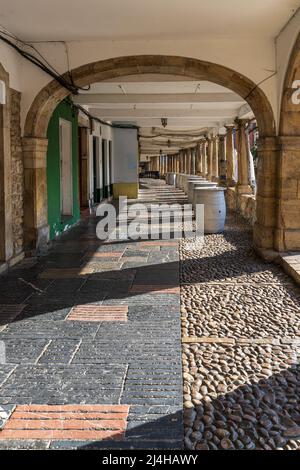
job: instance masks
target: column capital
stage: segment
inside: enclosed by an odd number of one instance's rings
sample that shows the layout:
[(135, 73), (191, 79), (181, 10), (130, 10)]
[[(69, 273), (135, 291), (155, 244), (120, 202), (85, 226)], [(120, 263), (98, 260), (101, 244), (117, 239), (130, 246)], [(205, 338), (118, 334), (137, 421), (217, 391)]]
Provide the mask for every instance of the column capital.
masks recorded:
[(235, 121), (235, 122), (239, 129), (240, 128), (246, 128), (250, 121), (249, 119), (238, 119), (238, 117)]

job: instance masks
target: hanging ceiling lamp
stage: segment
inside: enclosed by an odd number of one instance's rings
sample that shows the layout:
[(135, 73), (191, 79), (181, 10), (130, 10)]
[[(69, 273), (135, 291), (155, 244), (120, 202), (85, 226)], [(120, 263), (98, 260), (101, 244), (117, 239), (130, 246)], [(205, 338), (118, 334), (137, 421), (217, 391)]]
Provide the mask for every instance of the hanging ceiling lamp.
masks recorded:
[(161, 118), (161, 123), (164, 128), (166, 127), (168, 122), (167, 118)]

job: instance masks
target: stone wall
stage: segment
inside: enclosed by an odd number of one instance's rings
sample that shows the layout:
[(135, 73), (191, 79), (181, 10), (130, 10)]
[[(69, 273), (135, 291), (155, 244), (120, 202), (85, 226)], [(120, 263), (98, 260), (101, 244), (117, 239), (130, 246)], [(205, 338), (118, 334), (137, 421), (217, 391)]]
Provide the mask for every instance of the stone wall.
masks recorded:
[(225, 193), (227, 209), (238, 213), (246, 220), (252, 225), (254, 225), (256, 218), (256, 199), (254, 195), (244, 194), (238, 194), (235, 187), (229, 187)]
[(22, 152), (20, 117), (20, 110), (21, 94), (13, 89), (10, 89), (10, 128), (11, 150), (11, 182), (12, 212), (12, 231), (14, 256), (20, 255), (23, 251), (23, 243), (24, 233), (23, 229), (24, 215), (24, 176)]

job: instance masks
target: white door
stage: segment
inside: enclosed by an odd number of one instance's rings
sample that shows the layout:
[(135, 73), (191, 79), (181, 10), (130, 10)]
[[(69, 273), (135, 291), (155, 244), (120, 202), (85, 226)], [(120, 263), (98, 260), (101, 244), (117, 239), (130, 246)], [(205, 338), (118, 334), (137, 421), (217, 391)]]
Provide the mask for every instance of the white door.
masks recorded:
[(72, 122), (62, 119), (61, 118), (59, 122), (60, 148), (60, 177), (61, 209), (61, 215), (73, 215), (73, 185), (72, 162)]

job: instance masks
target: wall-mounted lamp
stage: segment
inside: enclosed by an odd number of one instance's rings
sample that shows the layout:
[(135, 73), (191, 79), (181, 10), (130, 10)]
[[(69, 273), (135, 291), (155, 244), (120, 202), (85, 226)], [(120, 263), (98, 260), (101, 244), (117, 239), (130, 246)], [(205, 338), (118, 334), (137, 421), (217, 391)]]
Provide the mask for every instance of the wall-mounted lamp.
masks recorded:
[(161, 118), (161, 123), (164, 128), (167, 126), (168, 122), (167, 118)]

